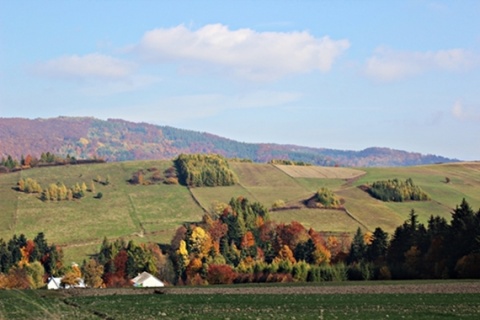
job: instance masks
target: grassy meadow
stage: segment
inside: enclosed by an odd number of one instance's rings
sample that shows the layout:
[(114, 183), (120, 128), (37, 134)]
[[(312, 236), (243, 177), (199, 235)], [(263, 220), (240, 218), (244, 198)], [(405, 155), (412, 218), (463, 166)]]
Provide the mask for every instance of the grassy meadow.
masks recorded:
[[(90, 254), (97, 250), (103, 238), (114, 239), (122, 237), (126, 240), (133, 239), (138, 242), (153, 241), (163, 243), (169, 243), (176, 229), (183, 223), (200, 220), (205, 211), (209, 211), (215, 202), (228, 202), (232, 197), (245, 196), (251, 201), (258, 201), (270, 208), (275, 201), (282, 200), (289, 206), (298, 206), (322, 187), (328, 187), (343, 199), (347, 211), (314, 209), (305, 208), (270, 212), (274, 220), (287, 223), (295, 220), (318, 231), (333, 232), (354, 232), (359, 226), (372, 232), (377, 225), (390, 233), (407, 218), (411, 209), (415, 209), (420, 221), (425, 223), (431, 215), (441, 215), (449, 221), (453, 209), (465, 198), (476, 211), (480, 208), (480, 163), (465, 163), (393, 168), (367, 168), (355, 169), (343, 168), (297, 167), (231, 162), (230, 166), (239, 178), (239, 184), (228, 187), (187, 188), (183, 186), (159, 184), (147, 185), (132, 185), (127, 182), (135, 171), (153, 168), (163, 171), (172, 165), (172, 161), (137, 161), (131, 162), (80, 165), (40, 168), (0, 175), (0, 238), (9, 239), (15, 234), (24, 234), (31, 239), (39, 232), (44, 232), (48, 241), (63, 246), (66, 262), (75, 261), (79, 263)], [(406, 202), (402, 203), (384, 202), (372, 198), (358, 187), (363, 184), (395, 178), (402, 180), (410, 178), (433, 198), (425, 202)], [(94, 178), (104, 182), (108, 176), (110, 183), (106, 185), (94, 182), (94, 192), (88, 192), (82, 200), (56, 202), (52, 201), (42, 202), (37, 194), (26, 194), (14, 190), (19, 178), (34, 178), (45, 188), (51, 183), (63, 182), (67, 187), (84, 182), (89, 189)], [(100, 200), (93, 197), (99, 192), (104, 195)]]

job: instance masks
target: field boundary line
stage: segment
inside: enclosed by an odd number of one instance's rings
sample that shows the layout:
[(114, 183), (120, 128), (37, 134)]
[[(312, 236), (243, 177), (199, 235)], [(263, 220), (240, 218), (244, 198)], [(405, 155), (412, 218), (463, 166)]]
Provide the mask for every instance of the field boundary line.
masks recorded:
[(140, 235), (144, 235), (145, 234), (145, 230), (142, 224), (137, 215), (137, 211), (134, 203), (132, 198), (130, 194), (128, 194), (128, 197), (132, 210), (128, 210), (129, 212), (130, 217), (135, 226), (139, 228), (140, 230)]
[(208, 213), (208, 211), (200, 202), (192, 191), (191, 187), (187, 187), (188, 190), (190, 195), (195, 203), (201, 208), (204, 213)]

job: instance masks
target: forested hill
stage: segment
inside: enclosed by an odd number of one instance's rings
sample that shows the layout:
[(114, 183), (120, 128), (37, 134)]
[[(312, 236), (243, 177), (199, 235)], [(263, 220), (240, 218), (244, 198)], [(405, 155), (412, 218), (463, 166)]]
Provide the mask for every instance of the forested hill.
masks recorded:
[(181, 153), (217, 153), (225, 156), (250, 159), (255, 162), (266, 162), (273, 159), (282, 159), (307, 162), (313, 164), (331, 166), (335, 165), (346, 166), (404, 166), (459, 161), (435, 155), (427, 155), (384, 148), (369, 148), (362, 151), (349, 151), (306, 147), (290, 145), (243, 143), (210, 134), (164, 126), (158, 126), (145, 123), (135, 123), (117, 119), (101, 120), (89, 117), (60, 117), (45, 119), (0, 118), (0, 157), (11, 156), (19, 160), (22, 155), (38, 156), (47, 151), (64, 156), (68, 155), (80, 158), (101, 157), (108, 161), (142, 160), (147, 159), (170, 159)]

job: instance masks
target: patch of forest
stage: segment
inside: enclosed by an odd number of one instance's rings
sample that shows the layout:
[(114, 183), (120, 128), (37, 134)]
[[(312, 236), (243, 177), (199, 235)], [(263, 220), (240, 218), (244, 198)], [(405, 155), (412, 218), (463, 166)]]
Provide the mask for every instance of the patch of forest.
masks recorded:
[(366, 187), (367, 192), (372, 196), (377, 199), (384, 201), (392, 201), (396, 202), (411, 201), (426, 201), (431, 199), (428, 194), (422, 190), (419, 186), (415, 185), (412, 179), (408, 178), (404, 182), (397, 179), (377, 181)]
[(228, 186), (233, 185), (239, 181), (235, 174), (230, 168), (226, 159), (220, 155), (210, 154), (209, 155), (195, 154), (189, 155), (181, 154), (173, 161), (177, 170), (179, 180), (181, 184), (191, 187), (201, 187)]

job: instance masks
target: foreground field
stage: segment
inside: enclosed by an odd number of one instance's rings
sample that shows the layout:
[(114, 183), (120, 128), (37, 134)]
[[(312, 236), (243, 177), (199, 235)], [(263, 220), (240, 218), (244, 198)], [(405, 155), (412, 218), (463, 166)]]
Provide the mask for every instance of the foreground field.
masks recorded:
[(61, 319), (65, 318), (86, 319), (260, 319), (438, 319), (477, 319), (480, 315), (480, 281), (439, 282), (390, 282), (377, 285), (373, 283), (360, 283), (348, 284), (344, 283), (303, 286), (292, 285), (272, 286), (195, 287), (169, 288), (161, 290), (164, 294), (155, 294), (155, 290), (115, 289), (50, 292), (44, 290), (30, 291), (0, 291), (0, 319)]

